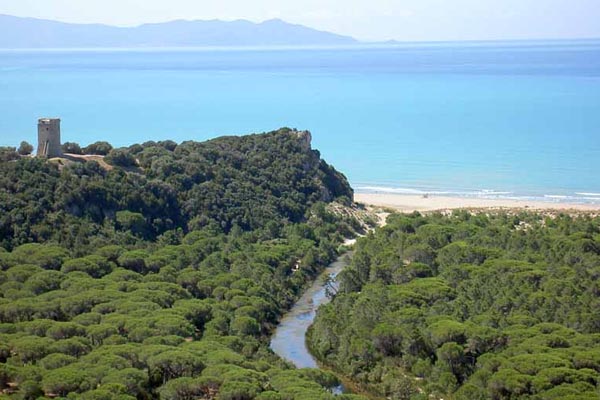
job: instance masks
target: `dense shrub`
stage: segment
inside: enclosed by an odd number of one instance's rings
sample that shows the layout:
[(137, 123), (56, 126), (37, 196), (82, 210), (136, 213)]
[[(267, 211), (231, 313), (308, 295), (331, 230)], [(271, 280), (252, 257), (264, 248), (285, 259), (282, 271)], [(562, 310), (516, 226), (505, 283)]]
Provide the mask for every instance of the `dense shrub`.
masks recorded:
[(409, 385), (399, 385), (403, 380), (390, 381), (390, 376), (411, 374), (424, 379), (419, 384), (426, 395), (459, 399), (509, 399), (592, 398), (597, 395), (600, 378), (600, 323), (600, 304), (597, 278), (600, 274), (600, 217), (554, 214), (549, 217), (532, 213), (512, 214), (508, 213), (476, 214), (458, 211), (451, 215), (391, 215), (386, 227), (358, 241), (352, 265), (342, 273), (340, 291), (331, 304), (320, 309), (309, 336), (309, 344), (321, 360), (360, 382), (375, 387), (379, 394), (396, 398), (407, 398), (413, 395)]
[(83, 149), (83, 153), (85, 154), (96, 155), (108, 155), (109, 153), (113, 148), (108, 142), (100, 141), (98, 141), (87, 146)]
[[(132, 146), (122, 151), (140, 160), (139, 168), (102, 168), (98, 162), (72, 163), (62, 167), (26, 156), (15, 162), (0, 162), (0, 244), (0, 284), (0, 396), (18, 399), (49, 398), (88, 399), (273, 399), (333, 399), (326, 387), (333, 382), (329, 377), (315, 373), (297, 373), (268, 349), (268, 337), (279, 317), (298, 297), (302, 289), (334, 258), (344, 233), (358, 224), (330, 213), (322, 202), (352, 192), (344, 178), (321, 160), (317, 153), (301, 145), (297, 132), (286, 130), (242, 138), (223, 138), (204, 143), (188, 142), (178, 145), (170, 141)], [(290, 267), (310, 253), (310, 266), (295, 273)], [(108, 147), (98, 142), (93, 151)], [(285, 380), (276, 377), (289, 372)]]

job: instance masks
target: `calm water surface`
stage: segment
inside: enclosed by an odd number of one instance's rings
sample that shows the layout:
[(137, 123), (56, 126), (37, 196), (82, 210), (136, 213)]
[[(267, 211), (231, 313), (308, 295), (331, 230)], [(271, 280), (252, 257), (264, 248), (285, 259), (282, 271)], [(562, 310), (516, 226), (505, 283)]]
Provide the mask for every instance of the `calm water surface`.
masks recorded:
[(23, 140), (36, 143), (36, 117), (57, 115), (63, 119), (63, 140), (85, 144), (102, 139), (119, 146), (150, 140), (202, 140), (222, 135), (266, 131), (286, 126), (312, 130), (314, 146), (360, 190), (410, 193), (435, 192), (465, 196), (498, 197), (533, 197), (551, 201), (600, 202), (600, 46), (598, 41), (558, 42), (405, 45), (400, 47), (284, 50), (188, 50), (0, 51), (0, 145), (17, 145)]
[(283, 358), (293, 363), (297, 368), (318, 368), (317, 362), (309, 352), (306, 346), (305, 337), (307, 330), (314, 320), (318, 307), (330, 301), (326, 294), (326, 289), (323, 281), (327, 277), (334, 279), (341, 270), (347, 265), (347, 261), (350, 254), (346, 253), (338, 258), (335, 262), (328, 266), (315, 281), (311, 286), (295, 304), (289, 312), (284, 315), (277, 328), (271, 340), (270, 347), (277, 354)]

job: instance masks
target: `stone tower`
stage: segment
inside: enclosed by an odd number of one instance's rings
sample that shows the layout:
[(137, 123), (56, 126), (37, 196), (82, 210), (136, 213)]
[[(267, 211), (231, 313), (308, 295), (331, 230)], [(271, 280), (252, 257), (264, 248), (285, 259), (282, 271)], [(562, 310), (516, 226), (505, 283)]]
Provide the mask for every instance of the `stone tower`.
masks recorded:
[(38, 120), (38, 143), (37, 156), (49, 158), (58, 157), (62, 156), (60, 133), (60, 119), (56, 118), (42, 118)]

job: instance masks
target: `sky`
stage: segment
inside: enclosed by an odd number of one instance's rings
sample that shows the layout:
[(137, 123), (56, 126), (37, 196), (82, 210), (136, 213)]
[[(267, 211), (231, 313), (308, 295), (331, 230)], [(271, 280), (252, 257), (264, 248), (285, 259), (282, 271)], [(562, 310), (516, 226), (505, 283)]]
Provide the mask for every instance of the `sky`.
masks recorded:
[(0, 14), (49, 19), (78, 23), (103, 23), (113, 25), (128, 26), (179, 19), (219, 19), (224, 20), (245, 19), (258, 22), (274, 18), (350, 36), (367, 41), (394, 40), (405, 41), (538, 39), (600, 37), (600, 0), (300, 0), (72, 0), (0, 0)]

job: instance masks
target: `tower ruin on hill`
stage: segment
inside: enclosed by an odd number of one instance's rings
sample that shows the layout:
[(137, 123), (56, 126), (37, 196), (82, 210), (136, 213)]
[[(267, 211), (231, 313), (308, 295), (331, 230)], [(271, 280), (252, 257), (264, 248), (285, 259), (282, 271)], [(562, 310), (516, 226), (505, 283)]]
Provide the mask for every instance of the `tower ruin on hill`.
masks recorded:
[(38, 141), (37, 156), (49, 158), (58, 157), (62, 156), (60, 133), (60, 119), (56, 118), (40, 118), (38, 121)]

